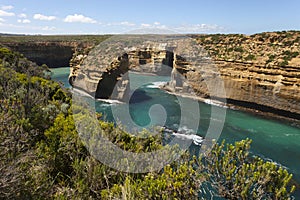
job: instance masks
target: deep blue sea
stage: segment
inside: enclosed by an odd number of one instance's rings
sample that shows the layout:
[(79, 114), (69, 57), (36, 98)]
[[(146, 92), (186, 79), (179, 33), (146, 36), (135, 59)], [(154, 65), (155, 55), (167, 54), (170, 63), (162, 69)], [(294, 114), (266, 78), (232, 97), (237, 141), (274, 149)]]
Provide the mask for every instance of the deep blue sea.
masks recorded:
[[(244, 139), (249, 138), (253, 140), (251, 148), (252, 153), (273, 161), (288, 168), (289, 172), (293, 173), (296, 181), (300, 184), (300, 129), (294, 124), (277, 120), (268, 119), (257, 115), (236, 110), (227, 109), (224, 127), (221, 135), (218, 141), (225, 140), (230, 143)], [(145, 127), (153, 125), (162, 120), (161, 115), (152, 115), (152, 120), (149, 115), (149, 109), (154, 105), (161, 105), (167, 114), (165, 125), (171, 128), (177, 129), (180, 119), (181, 112), (177, 97), (155, 87), (161, 82), (169, 81), (169, 77), (144, 75), (138, 74), (130, 74), (131, 88), (139, 86), (136, 97), (142, 94), (145, 98), (141, 101), (133, 102), (129, 105), (119, 104), (110, 104), (105, 102), (97, 101), (96, 106), (97, 112), (103, 113), (103, 118), (110, 121), (115, 120), (112, 116), (112, 108), (116, 111), (129, 108), (130, 115), (135, 124), (141, 127)], [(199, 128), (193, 132), (201, 136), (205, 136), (207, 130), (211, 119), (211, 111), (212, 105), (201, 102), (196, 102), (200, 110), (200, 115)], [(63, 83), (65, 87), (70, 87), (68, 82), (69, 68), (61, 68), (51, 69), (53, 73), (52, 78)], [(192, 112), (185, 117), (196, 118)], [(195, 100), (188, 99), (188, 101), (195, 102)], [(190, 128), (186, 127), (187, 131)]]

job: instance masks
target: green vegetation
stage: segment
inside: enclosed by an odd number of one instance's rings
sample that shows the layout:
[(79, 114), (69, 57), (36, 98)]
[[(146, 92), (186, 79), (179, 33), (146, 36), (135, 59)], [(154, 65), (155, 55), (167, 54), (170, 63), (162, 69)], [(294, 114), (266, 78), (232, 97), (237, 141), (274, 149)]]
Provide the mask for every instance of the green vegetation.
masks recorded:
[[(70, 107), (72, 103), (69, 92), (45, 75), (46, 66), (40, 67), (28, 61), (21, 55), (4, 48), (0, 48), (0, 125), (0, 199), (197, 199), (199, 194), (206, 198), (204, 191), (209, 190), (216, 195), (232, 199), (289, 199), (295, 187), (290, 184), (292, 176), (284, 169), (272, 163), (250, 155), (249, 150), (251, 141), (247, 140), (226, 145), (225, 143), (215, 144), (211, 152), (205, 157), (192, 156), (187, 152), (179, 159), (166, 166), (160, 171), (142, 174), (133, 174), (117, 171), (108, 167), (97, 160), (88, 152), (77, 132)], [(150, 152), (163, 147), (161, 135), (144, 138), (137, 138), (126, 132), (122, 131), (113, 124), (99, 120), (99, 124), (102, 128), (106, 137), (121, 148), (133, 152)]]
[(287, 66), (288, 65), (288, 61), (286, 60), (285, 60), (281, 62), (280, 61), (279, 66)]
[(245, 60), (249, 61), (257, 59), (254, 57), (256, 56), (252, 54), (248, 54), (245, 58)]
[(91, 42), (97, 44), (110, 37), (112, 36), (110, 35), (47, 35), (0, 35), (0, 43), (18, 43), (37, 42), (70, 42), (74, 41), (79, 42)]
[(291, 193), (295, 190), (295, 186), (292, 186), (288, 191), (287, 186), (293, 176), (287, 172), (287, 170), (277, 166), (275, 163), (263, 161), (261, 158), (255, 157), (249, 158), (249, 152), (251, 140), (247, 139), (247, 140), (236, 142), (235, 145), (227, 144), (223, 141), (221, 145), (215, 145), (210, 153), (205, 160), (207, 170), (210, 175), (209, 181), (218, 188), (222, 196), (232, 199), (288, 199)]
[(274, 60), (276, 56), (272, 54), (269, 54), (268, 57), (269, 58), (266, 62), (266, 64), (267, 64), (274, 61)]
[[(282, 31), (278, 32), (269, 32), (259, 33), (247, 36), (248, 35), (228, 34), (213, 34), (193, 36), (198, 40), (200, 45), (203, 45), (203, 48), (207, 50), (212, 59), (220, 60), (239, 61), (252, 61), (259, 65), (265, 65), (270, 63), (276, 65), (286, 66), (293, 58), (299, 57), (300, 51), (298, 51), (300, 42), (300, 31)], [(267, 54), (270, 58), (265, 58)], [(297, 60), (294, 62), (298, 62)]]
[(241, 53), (245, 52), (244, 51), (244, 49), (240, 46), (238, 46), (234, 48), (234, 51)]
[(293, 58), (297, 57), (299, 54), (299, 52), (292, 52), (288, 50), (286, 51), (285, 51), (281, 54), (284, 55), (284, 60), (287, 60), (288, 61), (292, 59)]

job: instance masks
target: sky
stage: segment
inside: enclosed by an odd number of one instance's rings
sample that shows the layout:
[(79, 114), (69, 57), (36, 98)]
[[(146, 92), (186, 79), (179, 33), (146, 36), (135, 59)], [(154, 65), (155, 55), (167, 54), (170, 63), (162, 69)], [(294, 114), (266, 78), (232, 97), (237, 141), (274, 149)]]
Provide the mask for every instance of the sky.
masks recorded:
[(104, 0), (51, 0), (47, 1), (35, 0), (0, 0), (0, 33), (27, 34), (43, 34), (47, 35), (58, 34), (119, 34), (141, 29), (165, 29), (173, 31), (177, 33), (234, 33), (251, 34), (268, 31), (295, 30), (300, 30), (300, 0), (224, 0), (188, 0), (182, 1), (172, 0)]

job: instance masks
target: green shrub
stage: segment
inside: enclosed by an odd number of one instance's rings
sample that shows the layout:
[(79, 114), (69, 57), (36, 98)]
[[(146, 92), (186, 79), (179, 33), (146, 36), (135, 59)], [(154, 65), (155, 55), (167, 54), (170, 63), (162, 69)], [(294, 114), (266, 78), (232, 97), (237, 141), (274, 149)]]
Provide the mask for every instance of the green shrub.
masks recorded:
[(288, 61), (286, 60), (285, 60), (281, 62), (280, 61), (279, 66), (287, 66), (288, 65)]
[(248, 60), (246, 61), (251, 60), (255, 60), (256, 59), (255, 56), (256, 55), (250, 54), (249, 53), (247, 57), (245, 57), (245, 60)]
[(219, 191), (219, 192), (223, 197), (231, 199), (289, 199), (291, 195), (295, 190), (295, 186), (290, 184), (292, 175), (286, 170), (272, 162), (262, 160), (261, 158), (255, 157), (251, 157), (249, 152), (251, 140), (247, 139), (239, 142), (235, 142), (235, 145), (227, 144), (223, 141), (221, 145), (216, 144), (208, 156), (204, 158), (210, 181)]

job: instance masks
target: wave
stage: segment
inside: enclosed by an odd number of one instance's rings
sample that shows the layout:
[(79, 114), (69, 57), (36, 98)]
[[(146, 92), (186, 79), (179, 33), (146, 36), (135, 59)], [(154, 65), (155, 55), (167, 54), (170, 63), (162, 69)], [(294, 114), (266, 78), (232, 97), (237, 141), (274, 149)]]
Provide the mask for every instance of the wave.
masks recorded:
[(164, 132), (181, 139), (192, 140), (194, 144), (200, 146), (202, 143), (204, 139), (200, 136), (195, 134), (189, 134), (193, 131), (190, 129), (188, 129), (185, 125), (184, 127), (180, 127), (177, 132), (171, 129), (164, 127)]
[(205, 99), (204, 102), (205, 103), (211, 105), (220, 107), (224, 108), (228, 108), (229, 107), (224, 104), (224, 103), (209, 99)]
[(149, 88), (160, 88), (166, 84), (168, 83), (164, 81), (156, 81), (158, 82), (153, 82), (145, 87)]
[(82, 90), (75, 88), (74, 87), (71, 91), (74, 95), (76, 92), (76, 95), (85, 96), (86, 97), (95, 98), (93, 96), (86, 92)]
[(96, 99), (96, 101), (99, 101), (104, 102), (110, 104), (124, 104), (124, 102), (118, 100), (106, 99)]
[(72, 93), (78, 95), (86, 97), (89, 97), (96, 100), (97, 101), (106, 102), (104, 103), (113, 104), (124, 104), (124, 102), (118, 100), (108, 99), (95, 99), (95, 97), (84, 91), (79, 89), (73, 88), (72, 91)]
[(187, 126), (182, 126), (178, 128), (178, 132), (185, 134), (190, 134), (194, 133), (194, 130), (192, 129), (187, 128)]
[(259, 132), (255, 129), (250, 128), (245, 130), (249, 131), (251, 133), (257, 133)]
[(290, 137), (290, 136), (293, 137), (299, 137), (300, 135), (298, 134), (284, 134), (285, 136)]
[(172, 135), (178, 138), (184, 139), (193, 140), (193, 143), (196, 145), (201, 145), (203, 141), (203, 138), (200, 136), (193, 134), (190, 135), (178, 133), (173, 132)]

